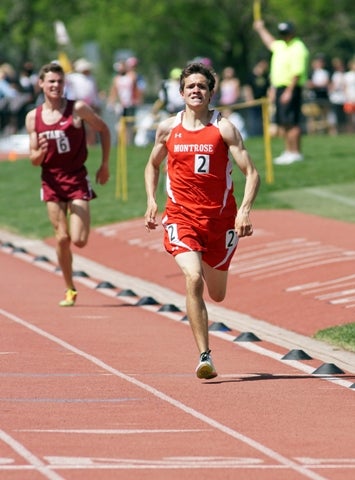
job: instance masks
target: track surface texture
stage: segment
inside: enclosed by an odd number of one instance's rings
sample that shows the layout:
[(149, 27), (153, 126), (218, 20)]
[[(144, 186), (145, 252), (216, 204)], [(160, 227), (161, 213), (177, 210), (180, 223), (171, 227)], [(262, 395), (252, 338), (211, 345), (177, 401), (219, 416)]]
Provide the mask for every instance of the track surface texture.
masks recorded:
[(198, 380), (193, 373), (199, 358), (184, 311), (184, 281), (175, 263), (162, 249), (162, 229), (149, 233), (145, 231), (142, 219), (93, 229), (89, 245), (85, 249), (74, 251), (78, 301), (74, 308), (57, 307), (63, 293), (63, 281), (57, 269), (53, 239), (42, 242), (0, 231), (0, 331), (0, 479), (12, 480), (63, 479), (68, 480), (115, 479), (134, 480), (187, 479), (290, 480), (303, 479), (326, 480), (350, 480), (355, 476), (354, 434), (355, 354), (315, 341), (312, 336), (318, 329), (354, 321), (355, 303), (355, 225), (288, 211), (255, 211), (253, 215), (254, 237), (241, 240), (232, 264), (227, 297), (222, 305), (207, 301), (210, 318), (211, 347), (219, 377), (209, 381)]

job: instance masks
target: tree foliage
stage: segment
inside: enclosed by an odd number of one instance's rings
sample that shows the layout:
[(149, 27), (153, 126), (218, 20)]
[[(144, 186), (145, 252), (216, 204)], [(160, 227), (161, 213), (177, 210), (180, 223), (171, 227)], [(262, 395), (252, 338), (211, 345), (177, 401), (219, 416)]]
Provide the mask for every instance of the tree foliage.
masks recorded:
[[(58, 50), (55, 39), (53, 26), (56, 19), (65, 22), (72, 43), (67, 46), (67, 52), (73, 60), (87, 54), (86, 45), (96, 45), (97, 74), (104, 83), (112, 75), (112, 65), (118, 51), (128, 49), (134, 52), (140, 60), (140, 69), (149, 78), (165, 76), (172, 67), (185, 65), (187, 61), (197, 56), (212, 58), (216, 70), (220, 71), (227, 64), (235, 67), (239, 77), (243, 80), (257, 57), (268, 54), (252, 28), (253, 0), (154, 0), (61, 0), (2, 0), (0, 6), (0, 62), (8, 61), (18, 68), (25, 59), (32, 59), (37, 66), (56, 58)], [(355, 54), (355, 19), (353, 0), (279, 0), (262, 0), (262, 14), (267, 27), (275, 34), (277, 22), (290, 19), (296, 23), (300, 35), (314, 54), (322, 50), (329, 58), (336, 55), (347, 59)]]

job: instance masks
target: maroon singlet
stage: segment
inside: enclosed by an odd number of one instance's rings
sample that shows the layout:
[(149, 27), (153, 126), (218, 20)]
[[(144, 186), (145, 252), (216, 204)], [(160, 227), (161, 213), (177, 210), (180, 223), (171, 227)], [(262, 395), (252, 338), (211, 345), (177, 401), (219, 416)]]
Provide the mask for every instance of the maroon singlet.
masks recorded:
[(64, 113), (57, 123), (50, 125), (43, 122), (42, 115), (43, 105), (36, 108), (35, 129), (38, 135), (45, 135), (48, 140), (48, 151), (41, 165), (42, 169), (42, 200), (46, 201), (65, 202), (77, 199), (90, 200), (96, 197), (95, 193), (92, 189), (88, 177), (88, 173), (84, 164), (87, 158), (87, 148), (85, 130), (83, 123), (80, 127), (76, 127), (73, 122), (73, 107), (75, 102), (67, 100), (67, 104)]

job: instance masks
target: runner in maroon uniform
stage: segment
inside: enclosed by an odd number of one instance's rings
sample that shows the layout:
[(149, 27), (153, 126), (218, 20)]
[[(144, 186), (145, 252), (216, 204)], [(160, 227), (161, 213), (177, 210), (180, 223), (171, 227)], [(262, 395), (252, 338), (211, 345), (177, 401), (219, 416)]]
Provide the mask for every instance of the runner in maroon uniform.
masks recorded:
[[(26, 118), (26, 127), (30, 137), (30, 160), (34, 166), (42, 166), (42, 183), (41, 196), (47, 205), (48, 216), (53, 226), (57, 242), (57, 251), (58, 261), (62, 271), (66, 287), (66, 298), (60, 302), (60, 306), (71, 306), (75, 304), (77, 292), (73, 282), (71, 242), (81, 248), (85, 246), (88, 240), (90, 225), (90, 211), (88, 202), (96, 196), (90, 185), (86, 168), (84, 164), (87, 158), (87, 149), (85, 131), (83, 122), (86, 121), (93, 129), (99, 133), (102, 150), (102, 163), (96, 174), (96, 181), (100, 184), (105, 184), (109, 178), (109, 165), (110, 135), (108, 127), (100, 117), (83, 101), (72, 102), (63, 98), (64, 80), (64, 72), (61, 66), (57, 64), (49, 64), (42, 67), (39, 77), (39, 85), (43, 91), (45, 99), (43, 104), (29, 112)], [(68, 214), (70, 214), (70, 226), (68, 220)]]
[[(157, 211), (156, 194), (161, 164), (167, 156), (167, 191), (168, 197), (162, 223), (165, 229), (164, 239), (166, 250), (174, 256), (185, 277), (187, 314), (200, 355), (200, 360), (195, 372), (198, 378), (214, 378), (217, 374), (210, 355), (208, 332), (208, 316), (203, 297), (204, 281), (212, 299), (220, 303), (225, 297), (229, 265), (239, 237), (251, 235), (253, 231), (249, 214), (259, 186), (259, 175), (246, 150), (239, 132), (230, 121), (208, 107), (214, 93), (215, 77), (211, 70), (200, 64), (192, 63), (185, 68), (180, 79), (180, 91), (187, 109), (161, 123), (158, 128), (155, 143), (145, 170), (145, 177), (147, 196), (147, 208), (145, 216), (145, 225), (148, 230), (156, 228), (156, 217)], [(238, 212), (233, 194), (233, 185), (231, 175), (232, 163), (229, 159), (229, 152), (246, 178), (243, 197)]]

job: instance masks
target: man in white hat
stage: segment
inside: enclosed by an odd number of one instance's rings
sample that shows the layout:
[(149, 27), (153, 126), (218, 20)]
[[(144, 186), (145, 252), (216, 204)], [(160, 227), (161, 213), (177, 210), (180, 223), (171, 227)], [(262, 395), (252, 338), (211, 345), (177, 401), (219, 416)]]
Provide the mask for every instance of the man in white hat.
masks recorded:
[[(84, 58), (80, 58), (73, 63), (74, 71), (66, 76), (66, 97), (70, 100), (84, 100), (96, 113), (100, 113), (100, 102), (96, 82), (92, 74), (93, 66), (89, 61)], [(87, 141), (90, 146), (96, 143), (96, 133), (87, 126)]]

